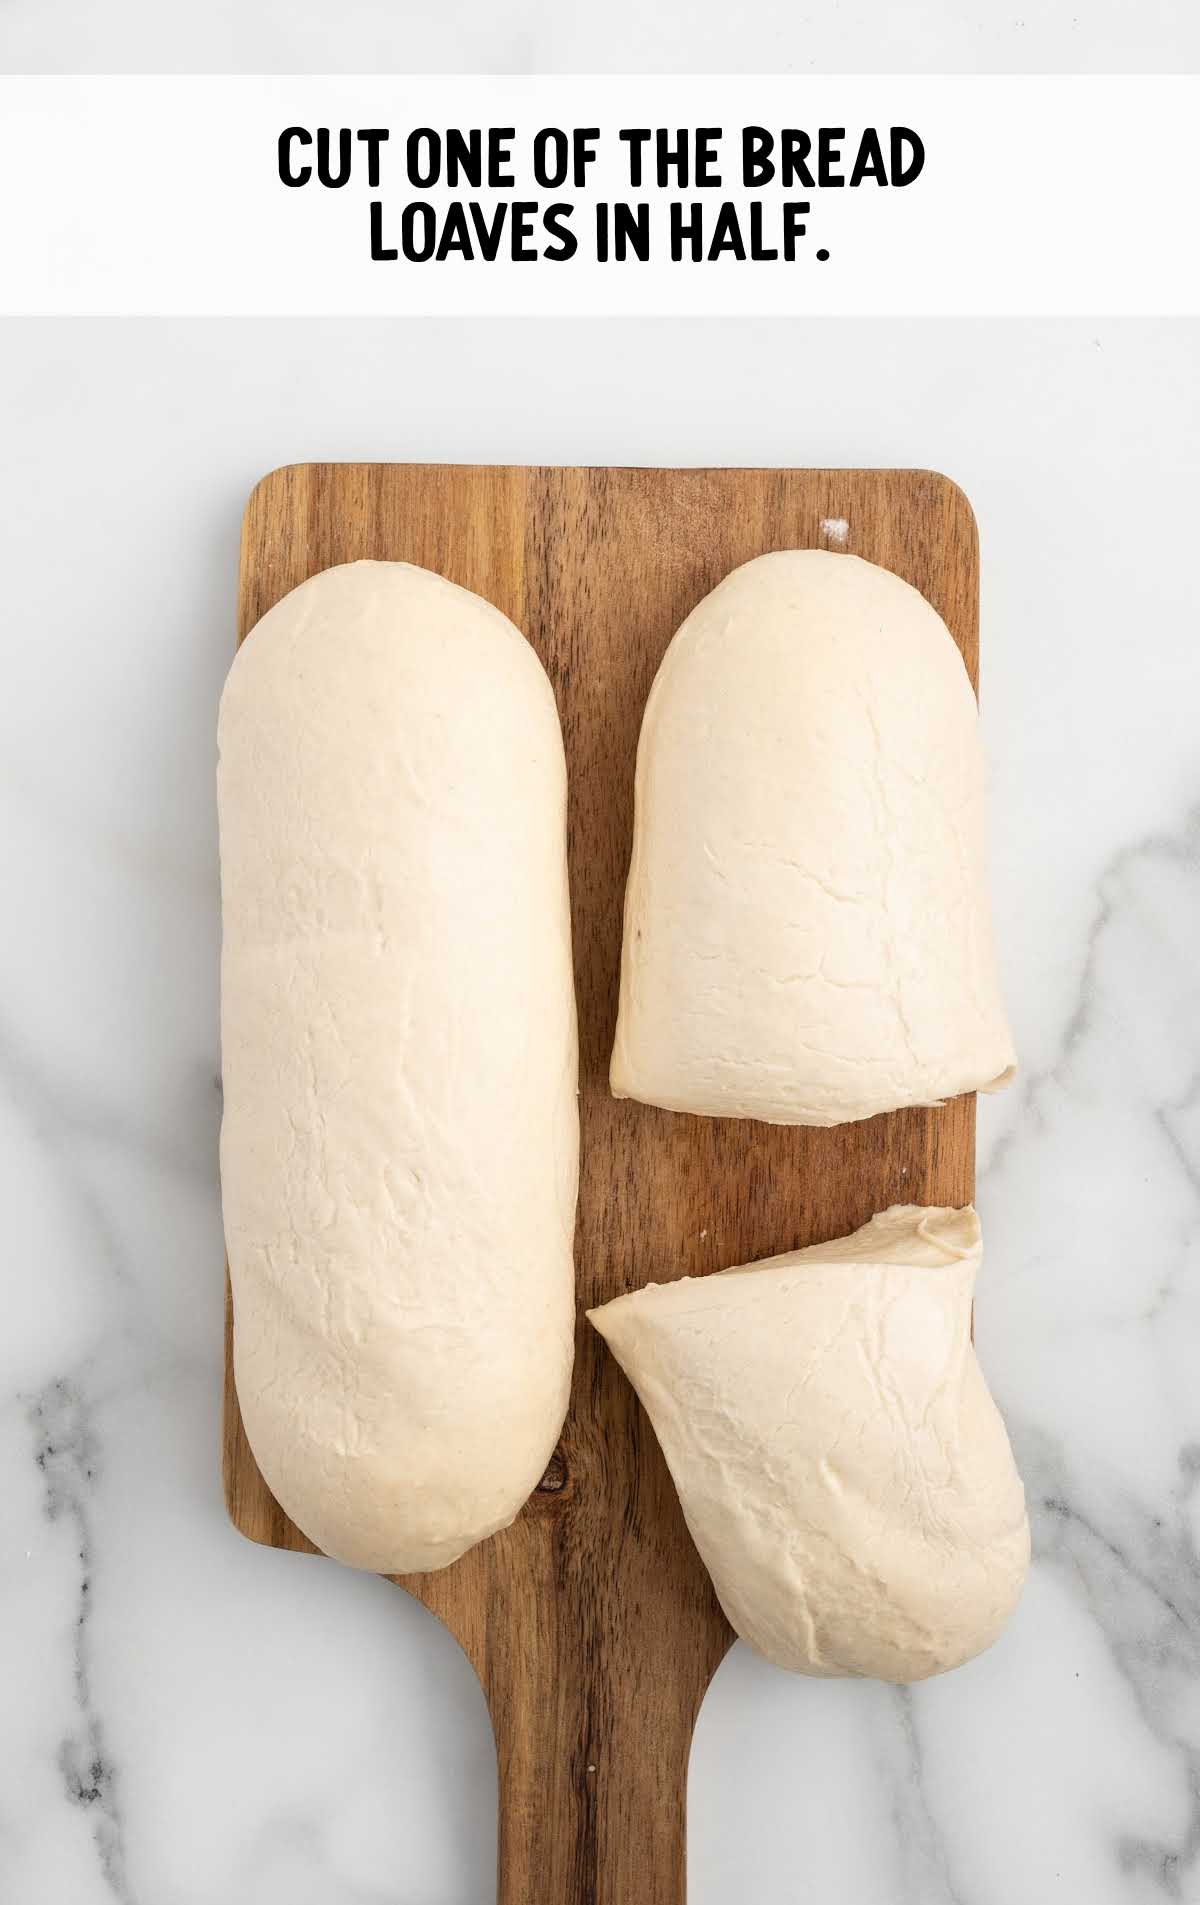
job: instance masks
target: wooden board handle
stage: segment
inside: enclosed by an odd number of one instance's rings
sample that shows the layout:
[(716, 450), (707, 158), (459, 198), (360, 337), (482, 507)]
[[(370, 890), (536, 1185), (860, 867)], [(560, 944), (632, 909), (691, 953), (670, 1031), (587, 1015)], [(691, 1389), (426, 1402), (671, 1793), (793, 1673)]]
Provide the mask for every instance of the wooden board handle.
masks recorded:
[[(588, 1448), (585, 1437), (565, 1440), (540, 1488), (512, 1527), (472, 1550), (450, 1569), (402, 1582), (447, 1623), (476, 1667), (491, 1716), (498, 1766), (498, 1905), (685, 1905), (686, 1791), (692, 1733), (704, 1693), (732, 1638), (683, 1523), (677, 1495), (632, 1391), (589, 1329), (579, 1343), (580, 1380), (612, 1393), (603, 1411), (611, 1433)], [(613, 1450), (634, 1445), (632, 1469), (613, 1462)], [(598, 1515), (597, 1502), (611, 1488), (618, 1497)]]
[[(669, 1905), (686, 1905), (686, 1782), (694, 1713), (681, 1702), (674, 1710), (664, 1705), (662, 1686), (655, 1686), (652, 1663), (624, 1660), (619, 1676), (581, 1674), (578, 1667), (553, 1683), (515, 1671), (508, 1686), (492, 1686), (489, 1703), (496, 1738), (499, 1776), (498, 1905)], [(591, 1686), (591, 1698), (579, 1698), (581, 1688)]]

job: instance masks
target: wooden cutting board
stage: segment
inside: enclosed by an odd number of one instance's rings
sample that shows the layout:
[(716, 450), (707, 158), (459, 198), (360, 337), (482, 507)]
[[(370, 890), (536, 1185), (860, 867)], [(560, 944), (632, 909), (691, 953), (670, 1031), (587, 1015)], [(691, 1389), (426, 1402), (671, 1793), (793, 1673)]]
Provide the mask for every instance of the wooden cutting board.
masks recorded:
[[(944, 477), (923, 471), (669, 470), (302, 464), (273, 472), (252, 493), (242, 528), (238, 639), (283, 595), (318, 570), (362, 557), (402, 559), (434, 569), (495, 603), (524, 630), (544, 662), (559, 698), (570, 780), (570, 866), (581, 1049), (582, 1170), (576, 1250), (579, 1321), (572, 1408), (552, 1468), (516, 1523), (443, 1572), (399, 1582), (447, 1624), (478, 1671), (493, 1719), (499, 1762), (499, 1905), (682, 1905), (685, 1893), (685, 1800), (690, 1737), (703, 1694), (732, 1638), (687, 1533), (664, 1463), (634, 1395), (582, 1311), (650, 1280), (696, 1275), (848, 1232), (894, 1201), (960, 1205), (974, 1195), (974, 1097), (826, 1131), (671, 1115), (608, 1096), (607, 1067), (615, 1016), (636, 743), (644, 702), (667, 641), (695, 603), (734, 566), (776, 547), (843, 547), (895, 571), (917, 587), (945, 618), (976, 680), (978, 559), (974, 518), (964, 495)], [(226, 1325), (224, 1472), (230, 1517), (257, 1542), (312, 1552), (267, 1490), (242, 1432)]]

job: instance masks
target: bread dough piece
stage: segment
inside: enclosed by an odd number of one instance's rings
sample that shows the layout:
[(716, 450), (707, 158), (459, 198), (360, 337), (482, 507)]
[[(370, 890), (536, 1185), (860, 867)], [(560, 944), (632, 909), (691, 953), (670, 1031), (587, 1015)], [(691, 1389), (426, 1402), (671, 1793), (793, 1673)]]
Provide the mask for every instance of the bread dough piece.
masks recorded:
[(397, 1573), (438, 1569), (511, 1520), (543, 1474), (565, 1416), (572, 1359), (574, 1303), (572, 1245), (577, 1182), (577, 1048), (565, 858), (565, 763), (553, 692), (531, 646), (497, 608), (434, 574), (403, 564), (361, 562), (320, 573), (265, 615), (237, 655), (221, 701), (219, 788), (222, 887), (223, 1203), (234, 1300), (236, 1385), (249, 1442), (270, 1487), (299, 1527), (325, 1552), (358, 1567)]
[(636, 1388), (663, 1448), (693, 1537), (732, 1627), (770, 1662), (809, 1675), (860, 1675), (906, 1683), (952, 1668), (980, 1652), (996, 1637), (1018, 1598), (1030, 1555), (1024, 1497), (1003, 1424), (985, 1385), (970, 1339), (971, 1301), (982, 1245), (975, 1211), (896, 1206), (845, 1238), (704, 1278), (651, 1286), (588, 1313)]
[(789, 1124), (831, 1125), (1006, 1083), (1015, 1062), (994, 968), (984, 855), (984, 776), (975, 700), (960, 653), (941, 619), (917, 591), (889, 572), (850, 555), (785, 550), (734, 570), (689, 616), (666, 652), (647, 703), (638, 750), (633, 851), (626, 896), (620, 1008), (611, 1068), (612, 1092), (676, 1110)]

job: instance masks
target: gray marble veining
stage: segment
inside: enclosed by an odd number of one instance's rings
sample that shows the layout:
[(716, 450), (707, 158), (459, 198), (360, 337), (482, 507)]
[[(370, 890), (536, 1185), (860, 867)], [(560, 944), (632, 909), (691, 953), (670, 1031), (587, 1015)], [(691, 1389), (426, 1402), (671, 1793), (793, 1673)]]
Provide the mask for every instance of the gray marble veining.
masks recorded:
[(78, 1569), (78, 1596), (72, 1643), (73, 1706), (55, 1756), (66, 1801), (87, 1813), (101, 1873), (110, 1893), (124, 1905), (135, 1905), (127, 1879), (119, 1775), (107, 1748), (103, 1721), (95, 1699), (92, 1671), (93, 1544), (92, 1500), (100, 1459), (98, 1441), (84, 1394), (75, 1381), (60, 1377), (53, 1380), (28, 1403), (27, 1415), (44, 1490), (44, 1512), (49, 1522), (65, 1524), (74, 1543)]

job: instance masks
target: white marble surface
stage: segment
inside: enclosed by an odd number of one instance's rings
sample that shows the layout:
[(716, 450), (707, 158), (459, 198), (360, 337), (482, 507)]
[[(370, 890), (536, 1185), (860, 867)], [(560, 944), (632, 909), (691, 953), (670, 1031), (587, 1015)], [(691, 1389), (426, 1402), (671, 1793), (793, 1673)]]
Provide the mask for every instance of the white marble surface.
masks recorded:
[(371, 0), (213, 0), (206, 6), (171, 5), (159, 0), (5, 0), (0, 13), (0, 69), (11, 71), (84, 72), (735, 72), (1190, 72), (1200, 67), (1200, 10), (1184, 0), (951, 0), (826, 0), (818, 7), (797, 7), (793, 0), (757, 0), (747, 8), (722, 0), (612, 0), (600, 7), (540, 0), (445, 0), (408, 5)]
[(913, 1692), (788, 1680), (736, 1649), (701, 1715), (691, 1780), (693, 1905), (790, 1905), (800, 1897), (846, 1905), (1124, 1905), (1200, 1899), (1200, 1068), (1200, 797), (1195, 516), (1200, 457), (1200, 325), (1180, 323), (436, 324), (127, 322), (0, 325), (5, 686), (0, 702), (0, 828), (9, 899), (0, 952), (0, 1163), (9, 1228), (0, 1384), (0, 1899), (27, 1905), (485, 1905), (491, 1894), (495, 1783), (483, 1703), (457, 1649), (415, 1603), (379, 1581), (246, 1545), (225, 1523), (218, 1485), (221, 1247), (215, 1168), (217, 1040), (213, 711), (231, 643), (238, 516), (249, 486), (273, 464), (305, 457), (912, 463), (944, 467), (973, 496), (983, 532), (985, 720), (993, 764), (995, 873), (1003, 963), (1025, 1067), (1018, 1087), (983, 1109), (980, 1196), (987, 1247), (977, 1339), (1027, 1475), (1038, 1555), (1014, 1624), (985, 1658)]

